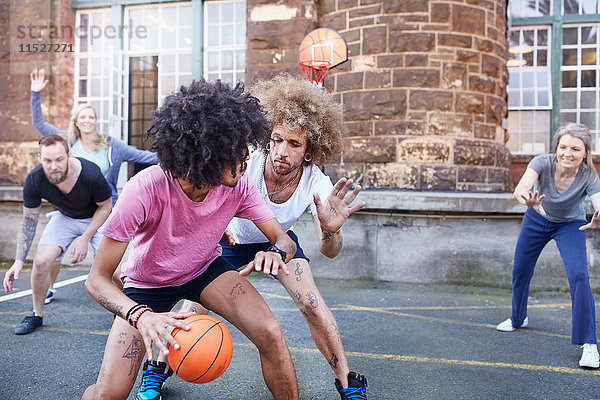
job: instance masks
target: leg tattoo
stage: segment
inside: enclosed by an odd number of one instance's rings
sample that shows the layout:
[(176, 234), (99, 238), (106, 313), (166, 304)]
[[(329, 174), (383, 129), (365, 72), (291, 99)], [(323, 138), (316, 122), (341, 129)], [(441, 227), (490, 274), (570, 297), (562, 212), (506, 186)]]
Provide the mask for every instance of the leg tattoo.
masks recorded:
[(318, 299), (316, 295), (312, 292), (308, 292), (306, 296), (310, 304), (313, 308), (318, 308), (319, 304), (318, 303)]
[(141, 360), (142, 350), (142, 341), (138, 339), (134, 335), (132, 340), (126, 351), (123, 355), (123, 358), (128, 358), (131, 362), (129, 374), (130, 377), (136, 370), (135, 368), (136, 364), (136, 361)]
[(300, 281), (302, 280), (302, 276), (301, 276), (304, 271), (301, 268), (301, 266), (299, 262), (296, 262), (296, 268), (294, 272), (294, 273), (296, 276), (296, 281)]
[(241, 282), (237, 282), (233, 287), (230, 292), (230, 296), (235, 299), (236, 298), (241, 295), (246, 294), (246, 291), (244, 290)]
[(331, 366), (333, 369), (337, 368), (337, 363), (338, 365), (339, 360), (335, 354), (333, 353), (332, 352), (330, 360), (328, 362)]

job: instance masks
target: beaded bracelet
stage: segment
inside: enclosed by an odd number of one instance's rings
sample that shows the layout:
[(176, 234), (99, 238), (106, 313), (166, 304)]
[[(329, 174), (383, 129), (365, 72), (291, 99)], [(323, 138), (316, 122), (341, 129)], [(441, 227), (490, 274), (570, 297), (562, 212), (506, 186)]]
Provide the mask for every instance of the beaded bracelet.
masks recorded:
[(142, 307), (137, 310), (131, 315), (129, 320), (128, 321), (133, 328), (137, 329), (137, 323), (139, 319), (144, 313), (148, 311), (153, 312), (153, 311), (149, 306), (145, 305), (142, 306)]
[(126, 314), (125, 319), (125, 320), (129, 322), (129, 317), (130, 319), (131, 315), (144, 306), (143, 304), (136, 304), (130, 308)]

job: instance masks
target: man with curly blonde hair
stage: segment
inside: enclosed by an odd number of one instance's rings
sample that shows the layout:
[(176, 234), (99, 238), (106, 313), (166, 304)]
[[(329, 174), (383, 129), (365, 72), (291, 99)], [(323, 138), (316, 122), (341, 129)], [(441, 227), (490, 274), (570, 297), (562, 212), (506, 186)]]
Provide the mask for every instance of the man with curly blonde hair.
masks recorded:
[[(363, 207), (364, 202), (350, 207), (361, 189), (358, 185), (352, 190), (353, 181), (342, 178), (334, 186), (329, 178), (318, 167), (340, 156), (342, 139), (346, 129), (343, 120), (343, 106), (336, 101), (334, 96), (323, 89), (317, 91), (306, 79), (282, 73), (271, 80), (258, 82), (251, 91), (261, 102), (272, 125), (271, 135), (261, 139), (258, 148), (249, 157), (247, 173), (257, 184), (260, 193), (288, 235), (295, 241), (297, 249), (291, 260), (286, 263), (290, 275), (279, 274), (277, 278), (286, 289), (306, 318), (314, 341), (336, 375), (335, 385), (342, 399), (366, 399), (367, 380), (364, 376), (350, 371), (336, 321), (315, 284), (309, 264), (309, 259), (304, 253), (291, 227), (306, 211), (312, 213), (321, 253), (331, 259), (339, 254), (343, 246), (342, 226), (350, 215)], [(224, 258), (238, 268), (250, 262), (256, 253), (273, 247), (262, 233), (244, 219), (234, 218), (228, 228), (230, 235), (226, 235), (228, 243), (221, 242)], [(162, 383), (167, 376), (164, 371), (159, 375), (146, 369), (137, 398), (142, 400), (159, 398)], [(205, 312), (200, 305), (185, 304), (186, 311)], [(147, 381), (157, 382), (155, 390), (148, 385), (143, 385)], [(287, 255), (283, 250), (277, 249), (284, 260)], [(251, 273), (247, 268), (240, 273), (244, 275)]]

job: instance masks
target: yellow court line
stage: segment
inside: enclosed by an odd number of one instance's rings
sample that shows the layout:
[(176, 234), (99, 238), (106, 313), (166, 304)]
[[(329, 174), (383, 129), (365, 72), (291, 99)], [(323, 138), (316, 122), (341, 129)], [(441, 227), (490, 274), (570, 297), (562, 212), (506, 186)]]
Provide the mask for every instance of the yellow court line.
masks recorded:
[[(378, 310), (448, 310), (493, 309), (510, 309), (512, 305), (509, 304), (505, 305), (493, 305), (471, 306), (399, 306), (377, 307)], [(538, 304), (528, 305), (528, 308), (552, 308), (571, 307), (571, 303), (552, 303), (550, 304)], [(258, 292), (264, 297), (292, 300), (290, 296), (287, 296), (263, 292)]]
[[(344, 305), (346, 310), (365, 311), (374, 312), (399, 316), (418, 319), (451, 324), (457, 325), (470, 326), (495, 329), (496, 325), (463, 321), (419, 315), (415, 314), (406, 313), (384, 310), (377, 308), (364, 307), (348, 305)], [(528, 328), (520, 331), (520, 332), (524, 332), (542, 335), (569, 339), (571, 336), (534, 330)]]
[(368, 353), (346, 352), (346, 356), (352, 356), (375, 359), (380, 359), (409, 362), (430, 363), (483, 367), (503, 368), (551, 372), (577, 374), (584, 374), (600, 376), (600, 371), (595, 370), (590, 370), (579, 368), (561, 367), (545, 365), (538, 365), (514, 363), (496, 362), (487, 362), (468, 360), (457, 360), (441, 358), (435, 358), (415, 356), (392, 355)]
[[(486, 362), (471, 360), (461, 360), (416, 356), (355, 352), (347, 351), (346, 355), (350, 357), (368, 358), (368, 359), (437, 364), (444, 364), (462, 366), (469, 366), (486, 368), (502, 368), (549, 372), (576, 374), (584, 374), (600, 376), (600, 371), (595, 371), (577, 368), (561, 367), (545, 365), (539, 365), (501, 362)], [(109, 332), (105, 331), (78, 329), (73, 329), (42, 327), (43, 331), (85, 334), (107, 336)], [(319, 349), (309, 348), (289, 347), (291, 353), (320, 354)], [(241, 347), (255, 349), (254, 345), (250, 343), (236, 343), (236, 347)], [(7, 328), (13, 328), (15, 324), (10, 324), (0, 323), (0, 327)]]
[[(508, 304), (509, 305), (497, 305), (491, 306), (487, 305), (477, 306), (419, 306), (407, 307), (401, 306), (377, 307), (378, 309), (385, 310), (453, 310), (466, 310), (489, 309), (510, 309), (512, 305)], [(539, 309), (550, 308), (562, 308), (571, 307), (571, 303), (555, 303), (551, 304), (540, 304), (528, 305), (528, 308), (535, 308)]]

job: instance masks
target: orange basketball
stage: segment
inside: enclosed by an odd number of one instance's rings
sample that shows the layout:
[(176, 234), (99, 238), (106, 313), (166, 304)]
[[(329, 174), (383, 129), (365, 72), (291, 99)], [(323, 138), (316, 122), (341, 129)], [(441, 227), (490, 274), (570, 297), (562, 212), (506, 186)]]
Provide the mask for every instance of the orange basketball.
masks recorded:
[(172, 335), (180, 347), (177, 351), (168, 345), (169, 353), (167, 357), (169, 366), (180, 378), (193, 383), (206, 383), (214, 380), (224, 373), (231, 361), (234, 349), (232, 337), (228, 329), (220, 320), (208, 315), (196, 315), (183, 320), (192, 328), (188, 331), (177, 328), (173, 330)]

